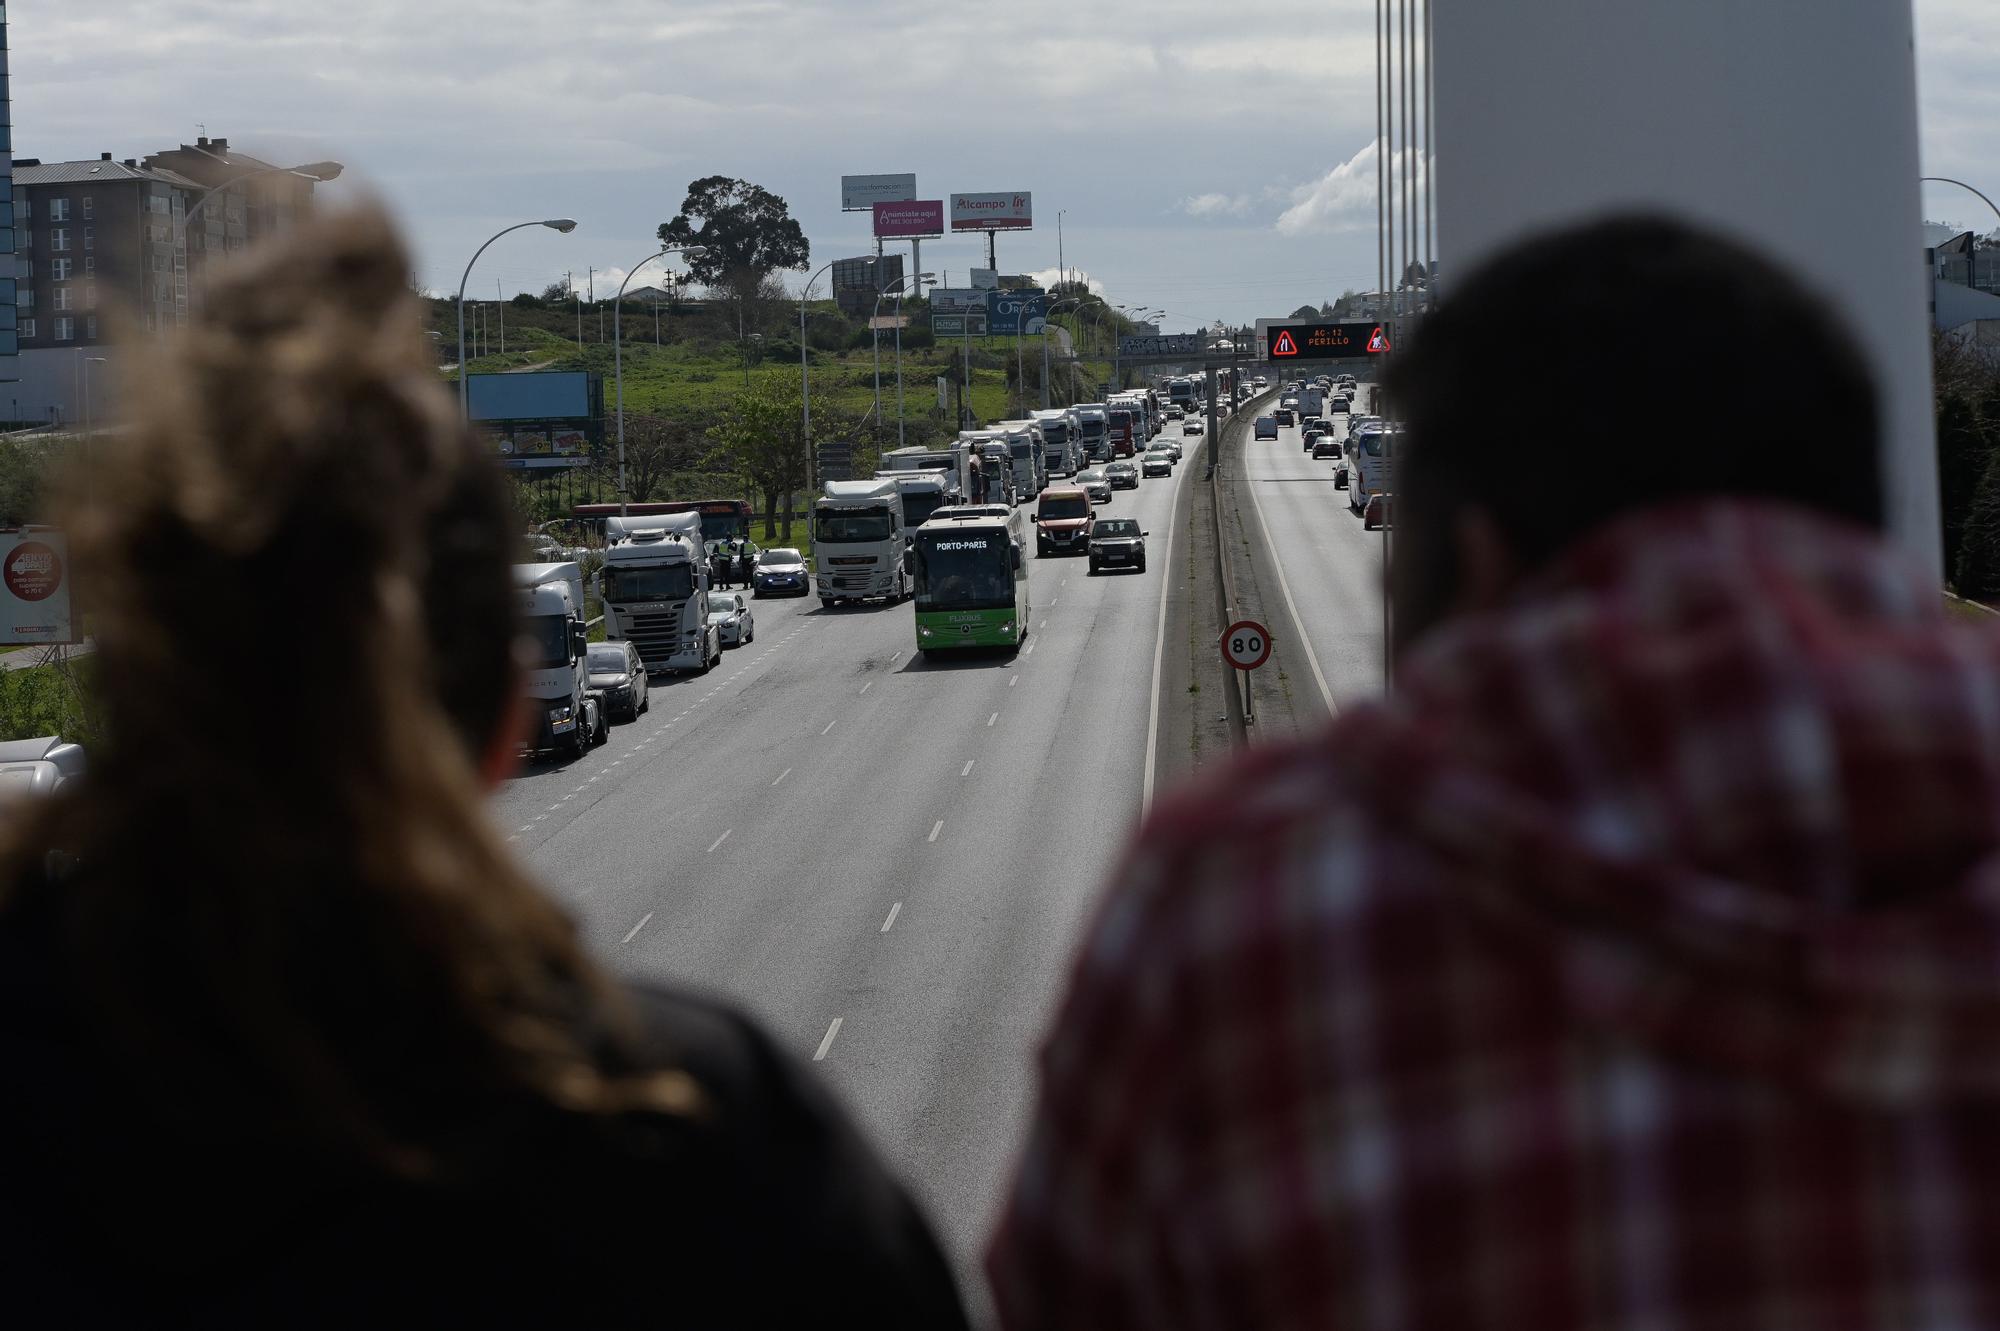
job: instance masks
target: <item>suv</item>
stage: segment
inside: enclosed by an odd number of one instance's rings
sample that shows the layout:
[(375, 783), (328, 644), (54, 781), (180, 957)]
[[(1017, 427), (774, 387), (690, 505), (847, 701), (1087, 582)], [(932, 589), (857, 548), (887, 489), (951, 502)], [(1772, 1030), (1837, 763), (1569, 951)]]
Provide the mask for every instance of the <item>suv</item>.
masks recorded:
[(1096, 519), (1090, 496), (1082, 487), (1074, 485), (1046, 487), (1039, 497), (1035, 519), (1038, 556), (1048, 556), (1059, 551), (1070, 553), (1087, 552), (1096, 526)]
[(1145, 533), (1134, 519), (1106, 519), (1098, 523), (1089, 543), (1089, 572), (1095, 574), (1108, 567), (1130, 568), (1143, 573), (1146, 564)]
[(1296, 423), (1296, 414), (1293, 409), (1281, 407), (1273, 413), (1274, 418), (1278, 425), (1290, 427)]
[(1275, 416), (1267, 416), (1258, 417), (1255, 423), (1255, 437), (1260, 440), (1265, 439), (1276, 440), (1279, 436), (1279, 424)]

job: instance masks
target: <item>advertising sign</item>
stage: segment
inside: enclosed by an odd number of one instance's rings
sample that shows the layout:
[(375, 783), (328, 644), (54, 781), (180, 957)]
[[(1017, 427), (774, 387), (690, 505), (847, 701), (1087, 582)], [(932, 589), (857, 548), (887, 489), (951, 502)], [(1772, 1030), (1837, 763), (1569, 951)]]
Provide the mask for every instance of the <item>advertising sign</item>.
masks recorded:
[(4, 637), (8, 644), (66, 644), (79, 642), (73, 615), (72, 587), (65, 534), (53, 528), (0, 529), (0, 606), (4, 606)]
[(916, 192), (916, 176), (911, 174), (843, 175), (841, 179), (842, 211), (869, 211), (876, 203), (914, 200)]
[(873, 233), (879, 239), (940, 237), (944, 232), (944, 204), (942, 200), (881, 202), (873, 205)]
[(930, 308), (933, 314), (957, 314), (978, 313), (983, 315), (987, 309), (987, 291), (975, 288), (934, 288), (929, 294)]
[(974, 268), (970, 270), (970, 286), (977, 288), (990, 291), (1000, 288), (998, 269)]
[(951, 228), (954, 232), (1028, 229), (1032, 227), (1032, 194), (1027, 192), (957, 194), (951, 195)]
[(932, 315), (932, 330), (935, 337), (982, 337), (987, 335), (987, 315), (983, 311), (958, 314)]
[(1040, 290), (1022, 291), (993, 291), (987, 293), (987, 332), (996, 335), (1040, 335), (1044, 330), (1048, 306), (1047, 293)]
[(1157, 336), (1129, 336), (1120, 338), (1118, 355), (1123, 359), (1133, 359), (1154, 356), (1199, 356), (1204, 354), (1203, 339), (1201, 333)]
[(513, 374), (472, 374), (467, 376), (468, 417), (474, 421), (544, 421), (591, 418), (598, 413), (593, 411), (592, 376), (587, 372), (544, 371)]
[(1265, 357), (1271, 360), (1319, 360), (1357, 358), (1388, 353), (1392, 347), (1387, 327), (1379, 322), (1354, 323), (1272, 323), (1265, 328)]

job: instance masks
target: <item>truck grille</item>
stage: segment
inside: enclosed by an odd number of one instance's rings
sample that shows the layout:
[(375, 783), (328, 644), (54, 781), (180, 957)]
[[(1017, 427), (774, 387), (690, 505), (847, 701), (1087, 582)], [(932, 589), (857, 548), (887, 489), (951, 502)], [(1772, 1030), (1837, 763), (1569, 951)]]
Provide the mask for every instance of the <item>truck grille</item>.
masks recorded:
[(626, 636), (637, 647), (643, 663), (650, 668), (662, 667), (679, 651), (681, 607), (663, 613), (622, 616), (626, 626)]

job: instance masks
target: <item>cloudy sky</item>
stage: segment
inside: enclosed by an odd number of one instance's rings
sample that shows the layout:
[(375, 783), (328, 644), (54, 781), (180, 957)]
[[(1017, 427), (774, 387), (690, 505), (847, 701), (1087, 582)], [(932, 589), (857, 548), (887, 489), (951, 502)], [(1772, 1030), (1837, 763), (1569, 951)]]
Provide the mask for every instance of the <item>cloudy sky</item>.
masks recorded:
[[(677, 211), (689, 180), (715, 173), (748, 178), (787, 198), (821, 261), (869, 249), (868, 216), (838, 211), (841, 173), (916, 172), (921, 198), (975, 190), (1032, 190), (1037, 229), (999, 237), (1003, 271), (1054, 270), (1061, 209), (1063, 257), (1124, 304), (1167, 309), (1169, 328), (1251, 319), (1375, 284), (1372, 5), (1365, 0), (1269, 0), (1233, 7), (1202, 0), (1009, 0), (1008, 4), (894, 0), (301, 0), (14, 0), (9, 8), (15, 152), (44, 159), (138, 155), (207, 133), (276, 161), (338, 157), (351, 168), (334, 193), (384, 195), (410, 230), (422, 282), (452, 290), (471, 251), (498, 227), (529, 217), (571, 215), (582, 223), (569, 237), (538, 230), (509, 235), (480, 261), (473, 293), (535, 289), (569, 271), (619, 275), (649, 253), (656, 225)], [(2000, 4), (1992, 0), (1917, 0), (1925, 171), (2000, 190)], [(1926, 216), (1985, 228), (1992, 219), (1960, 191), (1927, 186)], [(984, 261), (972, 241), (927, 243), (924, 267), (948, 276)]]

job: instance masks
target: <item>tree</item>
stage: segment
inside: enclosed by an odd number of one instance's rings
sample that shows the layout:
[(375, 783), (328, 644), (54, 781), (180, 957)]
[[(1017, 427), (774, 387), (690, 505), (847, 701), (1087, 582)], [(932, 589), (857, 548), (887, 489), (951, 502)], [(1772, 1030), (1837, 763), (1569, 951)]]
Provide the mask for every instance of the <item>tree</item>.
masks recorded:
[(662, 245), (704, 246), (703, 252), (684, 257), (692, 278), (725, 295), (736, 308), (739, 340), (747, 334), (747, 317), (766, 280), (779, 270), (803, 270), (810, 264), (810, 246), (799, 223), (791, 217), (784, 199), (748, 181), (715, 175), (692, 182), (678, 215), (657, 228)]
[(1319, 308), (1310, 304), (1306, 304), (1293, 311), (1289, 318), (1293, 320), (1313, 320), (1322, 316)]
[[(767, 528), (776, 516), (779, 498), (800, 491), (808, 480), (808, 465), (802, 432), (801, 405), (798, 396), (755, 388), (740, 393), (730, 400), (708, 432), (715, 461), (741, 473), (763, 497)], [(791, 508), (787, 504), (783, 519), (783, 539), (790, 540)]]
[(707, 445), (699, 429), (688, 420), (652, 414), (628, 413), (625, 418), (628, 499), (633, 502), (648, 502), (665, 489), (668, 479), (676, 473), (692, 470), (702, 461)]
[(549, 283), (540, 294), (541, 300), (547, 304), (556, 304), (569, 301), (572, 295), (572, 289), (567, 276), (562, 280)]

